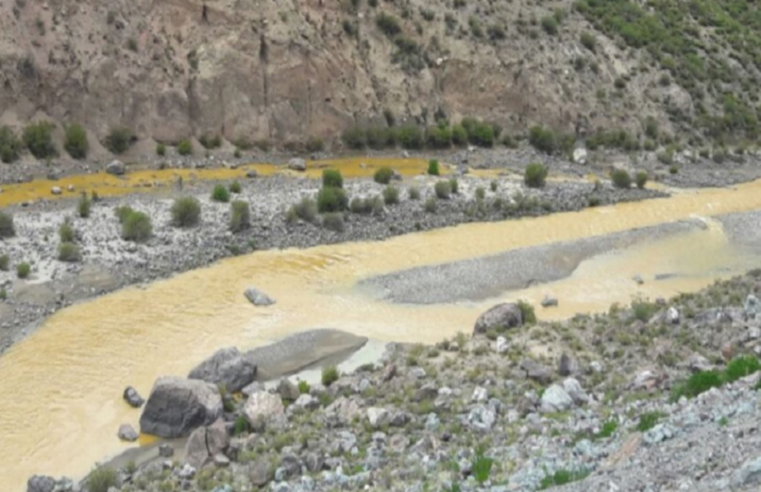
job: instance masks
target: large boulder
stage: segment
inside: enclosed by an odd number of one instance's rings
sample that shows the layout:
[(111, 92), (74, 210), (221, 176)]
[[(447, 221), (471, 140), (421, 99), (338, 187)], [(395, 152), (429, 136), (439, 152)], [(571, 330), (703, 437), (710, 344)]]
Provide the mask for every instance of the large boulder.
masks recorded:
[(124, 441), (131, 442), (137, 441), (139, 436), (135, 429), (131, 425), (127, 424), (122, 424), (119, 428), (117, 432), (118, 438)]
[(47, 476), (35, 475), (28, 479), (27, 485), (27, 492), (53, 492), (56, 485), (56, 482), (54, 478)]
[(114, 160), (106, 166), (106, 172), (111, 175), (120, 176), (126, 174), (126, 167), (124, 163), (119, 160)]
[(493, 307), (481, 315), (475, 323), (474, 334), (484, 333), (492, 329), (502, 330), (516, 327), (523, 324), (523, 319), (521, 310), (517, 303), (503, 303)]
[(200, 380), (219, 386), (224, 386), (228, 392), (238, 392), (254, 381), (257, 373), (257, 367), (251, 359), (242, 354), (234, 347), (220, 349), (210, 358), (204, 361), (190, 372), (189, 379)]
[(541, 398), (540, 405), (540, 409), (542, 413), (562, 412), (571, 408), (574, 402), (570, 395), (567, 393), (563, 387), (557, 384), (553, 384), (544, 391)]
[(186, 437), (196, 428), (210, 424), (217, 420), (223, 413), (222, 399), (216, 386), (203, 381), (170, 376), (158, 378), (154, 385), (140, 419), (140, 429), (142, 433), (168, 438)]
[(251, 426), (256, 429), (260, 429), (269, 421), (284, 414), (285, 409), (280, 396), (276, 394), (262, 391), (250, 395), (244, 406), (243, 413)]
[(185, 462), (198, 469), (202, 468), (209, 460), (223, 455), (230, 443), (224, 420), (220, 419), (210, 426), (196, 429), (191, 435), (186, 444), (185, 451)]
[(261, 291), (254, 287), (249, 287), (244, 291), (244, 295), (253, 305), (258, 306), (268, 306), (274, 304), (276, 302), (267, 295)]
[(306, 171), (307, 166), (305, 160), (301, 158), (291, 158), (288, 163), (288, 168), (292, 170), (299, 171), (301, 172)]

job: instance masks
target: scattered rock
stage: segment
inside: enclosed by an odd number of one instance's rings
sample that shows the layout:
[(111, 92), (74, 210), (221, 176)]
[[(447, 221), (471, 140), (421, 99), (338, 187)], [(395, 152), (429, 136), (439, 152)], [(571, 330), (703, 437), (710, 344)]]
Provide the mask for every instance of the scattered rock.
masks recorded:
[(55, 186), (51, 188), (51, 194), (56, 195), (60, 195), (62, 192), (61, 188), (57, 186)]
[(483, 432), (490, 431), (496, 421), (496, 412), (490, 407), (482, 405), (477, 405), (468, 413), (468, 424), (475, 429)]
[(588, 402), (588, 397), (586, 393), (577, 380), (573, 378), (568, 378), (563, 381), (563, 388), (568, 395), (570, 396), (574, 403), (578, 405), (582, 405)]
[(562, 376), (569, 376), (578, 372), (578, 365), (576, 361), (573, 357), (568, 354), (564, 352), (561, 356), (558, 367), (558, 373)]
[(244, 295), (253, 305), (258, 306), (267, 306), (272, 305), (276, 302), (264, 293), (254, 287), (249, 287), (244, 291)]
[(128, 404), (134, 408), (140, 408), (144, 404), (144, 400), (133, 387), (129, 386), (123, 391), (123, 398)]
[(308, 410), (315, 410), (320, 407), (320, 403), (318, 399), (311, 395), (307, 394), (301, 394), (296, 400), (293, 405), (296, 407), (301, 408)]
[(243, 413), (251, 426), (256, 429), (262, 429), (266, 423), (276, 417), (284, 414), (284, 406), (279, 395), (266, 392), (260, 392), (250, 395), (244, 406)]
[(644, 280), (642, 276), (638, 274), (632, 277), (632, 280), (638, 284), (638, 285), (642, 285), (644, 284)]
[(523, 323), (522, 313), (519, 306), (514, 303), (503, 303), (493, 307), (481, 315), (476, 322), (473, 333), (478, 334), (484, 333), (492, 329), (507, 329), (519, 326)]
[(126, 166), (121, 160), (115, 160), (111, 162), (106, 166), (106, 172), (111, 175), (120, 176), (126, 174)]
[(368, 420), (370, 424), (373, 428), (377, 428), (382, 427), (390, 423), (391, 419), (391, 415), (389, 411), (384, 408), (371, 407), (367, 409), (367, 414)]
[(576, 164), (583, 165), (587, 163), (588, 154), (586, 148), (576, 148), (573, 152), (573, 160)]
[(186, 437), (196, 428), (210, 424), (219, 418), (222, 414), (222, 400), (218, 390), (214, 385), (198, 380), (193, 380), (170, 376), (165, 376), (156, 381), (140, 418), (140, 427), (142, 433), (168, 438)]
[(219, 349), (212, 357), (204, 361), (190, 372), (189, 379), (206, 381), (217, 386), (223, 386), (227, 391), (232, 393), (240, 391), (255, 379), (257, 372), (257, 367), (251, 359), (242, 354), (234, 347)]
[(280, 380), (277, 388), (277, 392), (283, 400), (290, 401), (294, 401), (300, 396), (300, 392), (297, 386), (286, 378)]
[(118, 438), (124, 441), (131, 442), (137, 441), (139, 436), (135, 429), (131, 425), (127, 424), (122, 424), (119, 428), (117, 434)]
[(569, 394), (559, 384), (553, 384), (543, 392), (540, 402), (540, 409), (542, 413), (546, 413), (561, 412), (570, 409), (573, 405), (573, 400)]
[(201, 468), (210, 458), (210, 456), (206, 444), (206, 428), (198, 428), (192, 432), (185, 446), (185, 462), (193, 467), (197, 469)]
[(288, 168), (297, 171), (302, 172), (306, 171), (307, 166), (305, 160), (301, 158), (291, 158), (288, 163)]
[(674, 325), (679, 324), (680, 320), (680, 314), (678, 310), (674, 307), (672, 306), (667, 310), (666, 315), (666, 321), (669, 323)]
[(502, 336), (498, 336), (496, 342), (496, 352), (500, 354), (506, 353), (509, 348), (509, 345), (506, 338)]
[(541, 302), (541, 306), (545, 308), (552, 307), (557, 307), (559, 304), (558, 299), (554, 297), (549, 295), (545, 295), (545, 296)]
[(250, 476), (252, 484), (258, 487), (262, 487), (266, 485), (272, 478), (272, 474), (271, 467), (270, 463), (263, 461), (256, 461), (250, 468)]
[(759, 300), (754, 294), (749, 294), (746, 298), (744, 305), (744, 309), (745, 315), (747, 319), (755, 319), (758, 313), (759, 309)]
[(746, 461), (738, 470), (733, 473), (731, 480), (733, 486), (738, 487), (756, 486), (761, 485), (761, 456), (758, 456)]
[(526, 372), (526, 377), (535, 381), (545, 384), (549, 383), (552, 378), (552, 373), (550, 369), (531, 359), (524, 359), (519, 366)]
[(167, 444), (160, 444), (158, 450), (159, 448), (159, 456), (163, 458), (171, 458), (174, 454), (174, 449), (171, 445)]
[(34, 475), (28, 480), (27, 485), (27, 492), (53, 492), (56, 485), (56, 482), (54, 478), (48, 476)]

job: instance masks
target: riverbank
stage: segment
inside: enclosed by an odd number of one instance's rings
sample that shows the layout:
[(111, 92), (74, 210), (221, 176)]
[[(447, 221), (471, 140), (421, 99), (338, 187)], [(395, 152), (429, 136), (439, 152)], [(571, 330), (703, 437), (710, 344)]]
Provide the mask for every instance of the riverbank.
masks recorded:
[[(177, 454), (139, 466), (128, 463), (114, 471), (102, 466), (91, 475), (122, 491), (198, 490), (223, 492), (253, 489), (295, 492), (341, 490), (496, 490), (526, 492), (538, 490), (635, 492), (645, 486), (658, 490), (755, 491), (761, 483), (758, 427), (761, 423), (757, 353), (761, 353), (761, 319), (758, 312), (759, 275), (757, 271), (658, 304), (641, 301), (593, 317), (581, 315), (561, 323), (535, 323), (524, 308), (506, 303), (480, 318), (471, 336), (465, 333), (433, 345), (389, 345), (383, 361), (334, 376), (330, 367), (323, 370), (322, 384), (286, 383), (243, 399), (223, 394), (226, 410), (220, 422), (194, 432)], [(195, 434), (208, 436), (201, 443)]]
[[(527, 188), (519, 174), (490, 173), (486, 178), (467, 174), (458, 176), (458, 191), (448, 199), (436, 199), (434, 187), (442, 178), (423, 175), (426, 161), (419, 161), (417, 175), (392, 184), (399, 188), (400, 203), (386, 205), (369, 214), (345, 214), (343, 231), (336, 232), (316, 223), (287, 221), (287, 210), (303, 198), (317, 195), (320, 185), (319, 181), (284, 175), (239, 180), (242, 191), (231, 198), (247, 202), (251, 211), (251, 227), (233, 234), (229, 229), (230, 204), (214, 202), (210, 197), (213, 182), (190, 181), (157, 188), (152, 193), (111, 196), (93, 203), (89, 218), (77, 216), (74, 199), (42, 200), (8, 209), (13, 213), (17, 235), (3, 243), (3, 252), (11, 257), (9, 272), (0, 271), (0, 287), (5, 289), (7, 300), (0, 302), (0, 353), (33, 331), (40, 321), (62, 308), (131, 285), (145, 283), (210, 264), (222, 258), (268, 249), (301, 248), (352, 241), (376, 241), (399, 235), (468, 223), (533, 217), (584, 208), (668, 196), (658, 190), (618, 189), (608, 182), (550, 180), (543, 189)], [(153, 237), (143, 245), (121, 240), (121, 226), (113, 211), (122, 205), (147, 213), (153, 220)], [(180, 230), (172, 226), (170, 211), (174, 198), (190, 195), (198, 198), (202, 208), (200, 225)], [(69, 219), (82, 255), (82, 262), (68, 263), (58, 261), (58, 228)], [(369, 198), (381, 196), (385, 186), (366, 178), (348, 179), (345, 187), (349, 196)], [(369, 159), (367, 164), (357, 163), (356, 169), (345, 169), (346, 173), (372, 175), (377, 165)], [(15, 279), (15, 267), (23, 261), (32, 265), (30, 277), (24, 280)], [(409, 198), (412, 187), (420, 192), (419, 199)], [(425, 210), (428, 200), (434, 201), (434, 209)]]

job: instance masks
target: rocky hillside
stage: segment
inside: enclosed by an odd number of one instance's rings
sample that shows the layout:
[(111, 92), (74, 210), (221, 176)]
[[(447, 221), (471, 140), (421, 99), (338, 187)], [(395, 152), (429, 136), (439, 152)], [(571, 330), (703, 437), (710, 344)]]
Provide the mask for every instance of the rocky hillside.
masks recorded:
[(467, 115), (499, 124), (511, 134), (523, 134), (532, 124), (543, 124), (568, 134), (587, 135), (599, 128), (624, 129), (643, 141), (655, 125), (667, 134), (704, 139), (753, 139), (757, 131), (758, 37), (754, 31), (759, 20), (748, 2), (655, 0), (644, 6), (628, 0), (533, 1), (439, 0), (145, 0), (125, 1), (0, 0), (0, 80), (0, 123), (18, 127), (33, 119), (48, 119), (60, 124), (80, 122), (101, 144), (112, 127), (126, 126), (139, 138), (174, 143), (190, 137), (221, 136), (231, 142), (249, 141), (298, 142), (313, 136), (329, 140), (351, 125), (385, 124), (390, 120), (432, 124), (440, 117), (454, 122)]

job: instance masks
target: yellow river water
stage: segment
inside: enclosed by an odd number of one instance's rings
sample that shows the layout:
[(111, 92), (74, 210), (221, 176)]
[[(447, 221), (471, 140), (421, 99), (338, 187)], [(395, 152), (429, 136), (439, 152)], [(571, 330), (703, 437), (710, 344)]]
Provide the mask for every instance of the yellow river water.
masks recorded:
[[(171, 374), (185, 375), (190, 368), (222, 346), (235, 345), (245, 350), (306, 328), (333, 327), (381, 340), (431, 343), (470, 329), (478, 314), (499, 300), (522, 298), (537, 303), (549, 291), (562, 300), (559, 308), (538, 311), (543, 319), (563, 318), (578, 312), (604, 311), (613, 302), (627, 303), (637, 294), (653, 297), (700, 289), (717, 278), (752, 268), (756, 259), (730, 246), (713, 215), (761, 209), (761, 181), (729, 188), (679, 192), (674, 197), (522, 220), (468, 225), (397, 237), (382, 242), (341, 244), (301, 250), (265, 251), (227, 260), (142, 287), (132, 287), (58, 312), (34, 333), (0, 357), (0, 491), (23, 491), (26, 478), (35, 473), (81, 477), (99, 460), (129, 447), (116, 439), (118, 425), (129, 422), (138, 428), (139, 412), (128, 407), (120, 398), (124, 386), (133, 385), (146, 397), (156, 376)], [(582, 263), (573, 275), (561, 281), (503, 295), (486, 301), (427, 306), (394, 305), (370, 298), (354, 287), (359, 279), (404, 269), (494, 254), (516, 248), (592, 236), (694, 217), (706, 218), (707, 228), (600, 256)], [(253, 308), (241, 293), (253, 284), (279, 301), (273, 307)], [(630, 278), (637, 273), (650, 280), (655, 274), (676, 272), (681, 276), (637, 286)], [(421, 162), (410, 164), (406, 174), (419, 174)]]

